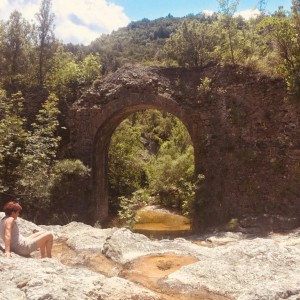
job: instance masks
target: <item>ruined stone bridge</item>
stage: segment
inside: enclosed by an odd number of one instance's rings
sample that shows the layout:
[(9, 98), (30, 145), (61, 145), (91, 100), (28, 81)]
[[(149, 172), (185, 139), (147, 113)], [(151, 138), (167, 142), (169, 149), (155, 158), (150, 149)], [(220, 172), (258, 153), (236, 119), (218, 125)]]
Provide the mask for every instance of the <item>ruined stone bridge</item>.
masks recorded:
[[(146, 67), (127, 65), (121, 68), (106, 78), (96, 87), (90, 90), (72, 106), (69, 124), (71, 134), (70, 148), (73, 157), (80, 159), (92, 168), (91, 189), (88, 201), (95, 211), (95, 219), (103, 221), (108, 217), (108, 150), (111, 137), (119, 123), (136, 111), (148, 109), (156, 109), (168, 112), (176, 116), (184, 123), (190, 134), (194, 148), (196, 174), (205, 174), (205, 179), (197, 191), (195, 198), (195, 211), (193, 225), (196, 230), (212, 225), (224, 223), (233, 218), (242, 218), (246, 216), (267, 214), (299, 219), (300, 195), (300, 145), (299, 110), (298, 103), (289, 100), (284, 83), (281, 79), (264, 76), (248, 68), (228, 65), (220, 65), (212, 63), (203, 68), (188, 69), (180, 68)], [(198, 87), (205, 82), (209, 83), (203, 88)]]

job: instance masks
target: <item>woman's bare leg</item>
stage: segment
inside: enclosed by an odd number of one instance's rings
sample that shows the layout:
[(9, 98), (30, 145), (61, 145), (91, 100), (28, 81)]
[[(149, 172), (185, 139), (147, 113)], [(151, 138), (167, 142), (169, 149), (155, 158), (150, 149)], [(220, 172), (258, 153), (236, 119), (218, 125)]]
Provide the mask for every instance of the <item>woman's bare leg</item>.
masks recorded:
[(47, 257), (51, 258), (52, 257), (51, 250), (52, 252), (53, 238), (53, 234), (50, 232), (46, 231), (32, 238), (37, 243), (37, 247), (41, 249), (40, 250), (41, 258)]
[(39, 231), (37, 232), (36, 232), (27, 237), (27, 238), (32, 239), (34, 239), (39, 236), (45, 233), (47, 231)]

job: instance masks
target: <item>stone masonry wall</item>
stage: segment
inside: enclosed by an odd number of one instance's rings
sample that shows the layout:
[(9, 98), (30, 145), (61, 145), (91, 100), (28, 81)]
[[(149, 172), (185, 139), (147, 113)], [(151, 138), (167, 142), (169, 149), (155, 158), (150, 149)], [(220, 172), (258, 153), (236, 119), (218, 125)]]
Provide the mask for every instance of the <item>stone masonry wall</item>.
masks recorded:
[[(205, 174), (205, 180), (201, 183), (195, 199), (196, 209), (194, 220), (194, 230), (200, 230), (205, 227), (226, 222), (232, 218), (240, 219), (249, 216), (271, 215), (281, 217), (293, 218), (295, 223), (299, 224), (300, 190), (300, 147), (299, 104), (288, 97), (283, 81), (277, 78), (269, 78), (247, 68), (212, 63), (203, 68), (190, 69), (178, 68), (146, 67), (126, 65), (107, 78), (96, 88), (92, 89), (75, 103), (70, 113), (69, 126), (71, 133), (70, 149), (73, 157), (79, 158), (92, 167), (92, 192), (90, 203), (97, 209), (96, 218), (104, 219), (107, 215), (107, 152), (111, 135), (122, 120), (137, 110), (151, 108), (165, 110), (179, 117), (189, 131), (194, 144), (196, 173)], [(208, 82), (205, 90), (198, 87), (203, 82)]]

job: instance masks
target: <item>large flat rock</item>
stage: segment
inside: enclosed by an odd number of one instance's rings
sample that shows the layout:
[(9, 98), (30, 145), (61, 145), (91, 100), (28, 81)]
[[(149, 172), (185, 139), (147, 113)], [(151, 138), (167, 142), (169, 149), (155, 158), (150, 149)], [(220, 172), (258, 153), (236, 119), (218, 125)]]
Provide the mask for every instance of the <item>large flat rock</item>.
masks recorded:
[[(120, 267), (133, 263), (141, 258), (153, 255), (173, 255), (194, 257), (196, 262), (184, 266), (160, 279), (158, 283), (163, 288), (195, 294), (200, 290), (204, 290), (234, 299), (245, 300), (278, 300), (283, 299), (296, 300), (300, 299), (300, 229), (286, 234), (274, 234), (263, 237), (248, 236), (240, 233), (219, 233), (194, 237), (189, 240), (181, 238), (172, 240), (152, 240), (141, 234), (137, 234), (123, 228), (98, 229), (81, 223), (73, 222), (65, 226), (38, 226), (20, 218), (18, 221), (22, 227), (23, 234), (30, 233), (35, 230), (51, 229), (54, 233), (56, 241), (62, 242), (73, 251), (78, 259), (78, 264), (72, 267), (64, 265), (57, 258), (49, 259), (24, 258), (14, 254), (10, 259), (0, 255), (0, 273), (1, 281), (9, 284), (0, 284), (0, 299), (12, 299), (11, 294), (15, 295), (14, 300), (25, 299), (162, 299), (153, 292), (134, 283), (119, 277)], [(88, 253), (95, 255), (105, 255), (107, 259), (119, 267), (109, 277), (90, 270), (88, 264), (80, 263)]]

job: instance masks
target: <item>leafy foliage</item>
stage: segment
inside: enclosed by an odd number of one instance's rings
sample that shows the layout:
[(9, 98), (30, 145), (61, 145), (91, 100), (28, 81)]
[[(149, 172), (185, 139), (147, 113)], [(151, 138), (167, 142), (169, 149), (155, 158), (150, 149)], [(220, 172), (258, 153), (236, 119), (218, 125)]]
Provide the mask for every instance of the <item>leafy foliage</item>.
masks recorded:
[(65, 52), (62, 46), (58, 48), (50, 62), (52, 66), (46, 76), (45, 85), (49, 91), (56, 94), (60, 99), (64, 99), (70, 104), (80, 97), (84, 89), (91, 86), (94, 80), (101, 78), (101, 68), (100, 59), (98, 54), (93, 55), (93, 54), (86, 56), (82, 62), (77, 62), (75, 56), (70, 52)]
[(271, 62), (277, 72), (277, 74), (282, 76), (286, 79), (287, 87), (290, 93), (293, 93), (299, 96), (300, 72), (300, 47), (299, 32), (300, 34), (299, 25), (299, 15), (297, 14), (297, 10), (294, 9), (293, 17), (288, 17), (287, 13), (280, 6), (279, 9), (274, 16), (268, 16), (263, 19), (259, 27), (263, 30), (266, 41), (269, 46), (268, 52), (273, 53), (273, 60)]
[(157, 61), (155, 57), (157, 52), (163, 45), (165, 41), (181, 22), (181, 19), (177, 18), (162, 18), (152, 21), (145, 19), (136, 22), (132, 22), (126, 27), (113, 32), (109, 35), (103, 35), (90, 44), (87, 48), (88, 53), (99, 53), (103, 64), (103, 71), (106, 73), (115, 70), (123, 64), (129, 62), (134, 63), (153, 64), (157, 64)]
[(39, 206), (41, 202), (37, 199), (43, 199), (43, 205), (49, 205), (49, 191), (52, 173), (52, 163), (56, 156), (56, 152), (58, 147), (60, 138), (55, 135), (58, 125), (57, 117), (59, 113), (57, 106), (57, 99), (54, 95), (50, 95), (37, 116), (37, 122), (32, 124), (33, 130), (28, 132), (21, 161), (18, 167), (18, 171), (21, 176), (17, 188), (20, 194), (26, 196), (26, 202), (33, 206)]
[(109, 154), (109, 159), (110, 165), (109, 170), (110, 190), (113, 195), (129, 195), (140, 188), (144, 174), (143, 175), (144, 163), (142, 154), (143, 147), (141, 139), (141, 132), (140, 128), (132, 126), (132, 123), (128, 119), (122, 122), (115, 132), (111, 139)]
[(168, 65), (176, 65), (188, 67), (197, 67), (202, 66), (213, 58), (212, 54), (217, 44), (218, 40), (214, 37), (213, 32), (213, 26), (206, 22), (200, 22), (196, 20), (189, 20), (183, 22), (182, 26), (178, 29), (171, 36), (166, 42), (160, 54), (160, 58), (165, 60)]
[(74, 98), (76, 99), (78, 90), (80, 77), (78, 64), (76, 64), (75, 57), (70, 53), (64, 52), (62, 47), (59, 47), (55, 53), (52, 59), (52, 66), (46, 77), (45, 84), (48, 90), (55, 94), (62, 99), (70, 100)]
[(25, 118), (20, 117), (23, 110), (23, 99), (20, 93), (15, 94), (11, 97), (7, 97), (5, 91), (0, 90), (0, 192), (4, 192), (10, 194), (14, 190), (17, 181), (20, 177), (16, 169), (21, 162), (27, 138), (27, 133), (24, 129)]
[[(80, 160), (65, 159), (56, 161), (52, 169), (52, 174), (50, 191), (51, 209), (53, 216), (53, 221), (55, 222), (59, 221), (63, 225), (65, 219), (65, 222), (76, 219), (76, 220), (80, 219), (79, 214), (83, 212), (81, 210), (85, 205), (82, 198), (82, 187), (85, 181), (90, 175), (90, 169), (83, 164)], [(59, 216), (63, 215), (63, 220)]]
[(57, 131), (59, 126), (58, 119), (59, 111), (57, 107), (58, 100), (54, 95), (50, 95), (43, 105), (36, 118), (36, 122), (31, 124), (31, 129), (26, 129), (26, 119), (21, 117), (23, 113), (23, 98), (20, 93), (7, 97), (4, 91), (0, 90), (0, 106), (1, 110), (0, 121), (0, 193), (3, 198), (18, 198), (27, 209), (27, 216), (33, 218), (46, 209), (53, 213), (58, 209), (65, 212), (65, 217), (69, 211), (70, 199), (74, 200), (81, 193), (74, 194), (79, 182), (89, 174), (89, 170), (79, 161), (57, 160), (57, 152), (60, 140)]
[(36, 31), (37, 35), (36, 36), (36, 41), (38, 53), (38, 78), (40, 87), (43, 87), (44, 81), (46, 74), (49, 69), (49, 61), (56, 47), (54, 32), (54, 19), (55, 17), (51, 10), (52, 4), (52, 0), (42, 0), (41, 5), (39, 11), (36, 15), (37, 22)]
[(118, 199), (120, 203), (120, 209), (118, 213), (120, 219), (123, 224), (122, 225), (130, 229), (132, 229), (135, 224), (139, 221), (139, 217), (137, 213), (137, 209), (146, 204), (149, 200), (149, 196), (145, 190), (138, 190), (134, 192), (133, 192), (131, 196), (131, 197), (120, 196)]
[[(110, 170), (110, 185), (111, 189), (115, 195), (121, 195), (123, 211), (126, 206), (130, 206), (134, 197), (129, 195), (140, 189), (145, 190), (147, 194), (154, 195), (159, 195), (160, 202), (163, 206), (176, 208), (185, 212), (190, 211), (190, 207), (194, 196), (194, 153), (190, 137), (184, 125), (178, 119), (171, 115), (157, 111), (146, 111), (136, 113), (121, 123), (112, 137), (109, 166)], [(126, 216), (130, 213), (126, 211)]]

